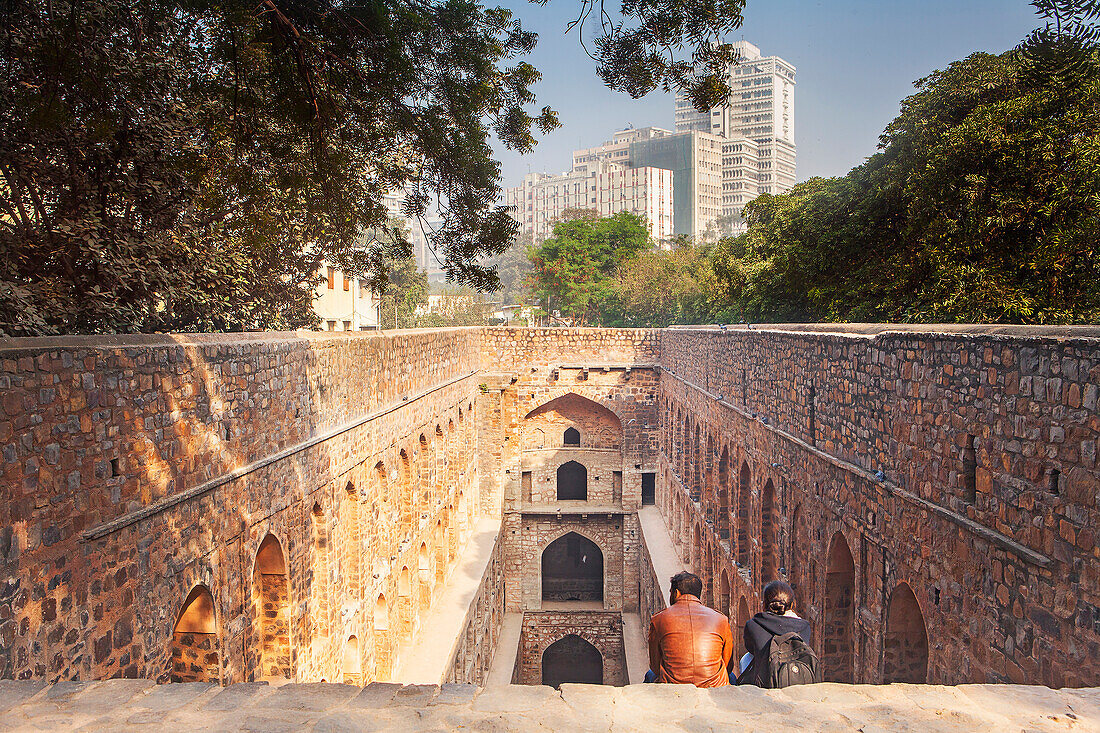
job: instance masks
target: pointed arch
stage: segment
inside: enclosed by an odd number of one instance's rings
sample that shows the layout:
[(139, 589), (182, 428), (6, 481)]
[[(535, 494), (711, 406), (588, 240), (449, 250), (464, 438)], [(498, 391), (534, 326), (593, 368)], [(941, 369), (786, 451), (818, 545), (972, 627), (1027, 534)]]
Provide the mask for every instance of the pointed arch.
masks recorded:
[(597, 648), (584, 638), (576, 634), (569, 634), (549, 645), (544, 651), (541, 660), (542, 684), (556, 688), (565, 683), (603, 684), (603, 657)]
[(294, 676), (290, 644), (289, 611), (290, 602), (285, 557), (282, 546), (277, 538), (269, 532), (262, 541), (256, 555), (253, 573), (254, 621), (257, 631), (255, 639), (259, 653), (259, 665), (255, 673), (256, 679), (290, 678)]
[(594, 541), (576, 532), (567, 532), (548, 544), (542, 551), (540, 560), (541, 568), (542, 601), (604, 601), (604, 558), (602, 550)]
[(170, 682), (220, 682), (220, 654), (217, 631), (215, 605), (209, 588), (204, 585), (197, 585), (191, 590), (181, 606), (173, 630), (170, 653), (171, 659)]
[(750, 543), (751, 511), (751, 471), (747, 461), (743, 461), (739, 475), (737, 514), (737, 560), (740, 567), (751, 572), (752, 566), (752, 560)]
[(729, 455), (728, 448), (723, 446), (718, 465), (717, 478), (717, 515), (716, 528), (720, 540), (730, 540), (730, 484)]
[(362, 684), (362, 665), (361, 661), (358, 637), (354, 635), (350, 636), (345, 644), (342, 662), (342, 675), (344, 684), (359, 686)]
[(853, 558), (847, 540), (841, 532), (836, 532), (832, 538), (829, 550), (824, 602), (824, 641), (822, 657), (823, 677), (825, 681), (854, 683), (854, 645), (855, 569)]
[(768, 478), (763, 489), (761, 503), (761, 518), (760, 531), (761, 553), (761, 573), (760, 582), (765, 583), (778, 578), (778, 558), (776, 532), (778, 513), (773, 480)]
[(559, 465), (556, 474), (556, 500), (587, 500), (587, 468), (578, 461), (572, 460)]
[(929, 655), (926, 624), (919, 604), (911, 587), (903, 582), (898, 585), (892, 593), (888, 607), (884, 651), (883, 683), (902, 682), (922, 684), (927, 681)]

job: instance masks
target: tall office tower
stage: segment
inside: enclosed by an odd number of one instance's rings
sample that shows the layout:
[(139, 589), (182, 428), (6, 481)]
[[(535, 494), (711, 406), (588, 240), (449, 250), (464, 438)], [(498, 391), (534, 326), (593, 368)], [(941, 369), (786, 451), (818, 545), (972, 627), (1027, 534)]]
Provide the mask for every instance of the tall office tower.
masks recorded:
[(692, 130), (711, 133), (729, 139), (747, 138), (757, 144), (759, 157), (759, 193), (779, 194), (790, 190), (795, 183), (796, 155), (794, 132), (794, 106), (795, 66), (776, 56), (762, 56), (759, 48), (745, 41), (733, 43), (740, 56), (740, 62), (731, 67), (729, 81), (732, 91), (730, 103), (702, 113), (695, 110), (684, 94), (677, 94), (675, 117), (677, 133)]

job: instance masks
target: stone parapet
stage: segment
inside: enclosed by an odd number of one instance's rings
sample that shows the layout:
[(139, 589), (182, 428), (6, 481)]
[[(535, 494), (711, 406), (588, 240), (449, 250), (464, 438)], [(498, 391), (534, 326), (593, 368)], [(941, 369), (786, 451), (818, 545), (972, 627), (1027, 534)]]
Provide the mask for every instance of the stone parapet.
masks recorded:
[(1083, 731), (1100, 729), (1100, 688), (1053, 690), (1044, 687), (1005, 685), (918, 686), (897, 684), (880, 686), (821, 684), (773, 690), (745, 687), (705, 690), (681, 685), (634, 685), (623, 687), (565, 684), (558, 690), (546, 686), (401, 685), (376, 682), (363, 688), (338, 684), (288, 684), (278, 688), (261, 683), (243, 683), (224, 688), (205, 683), (157, 685), (145, 680), (113, 680), (83, 683), (0, 682), (0, 729), (69, 731), (76, 730), (215, 730), (228, 732), (269, 730), (360, 731), (454, 730), (533, 731), (537, 730), (614, 731), (716, 730), (769, 731), (834, 730), (1002, 731)]

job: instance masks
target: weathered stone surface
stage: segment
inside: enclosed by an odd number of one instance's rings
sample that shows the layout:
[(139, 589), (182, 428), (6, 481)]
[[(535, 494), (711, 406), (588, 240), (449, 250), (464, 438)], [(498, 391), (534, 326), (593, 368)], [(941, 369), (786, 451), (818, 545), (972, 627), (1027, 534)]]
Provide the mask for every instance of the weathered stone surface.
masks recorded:
[[(811, 696), (805, 689), (761, 690), (754, 688), (723, 688), (712, 690), (667, 685), (597, 686), (563, 684), (561, 691), (539, 686), (511, 686), (478, 690), (472, 701), (470, 686), (448, 686), (440, 690), (411, 686), (405, 699), (426, 701), (424, 706), (395, 704), (377, 687), (373, 698), (350, 698), (347, 685), (297, 685), (278, 699), (237, 694), (240, 705), (226, 710), (201, 704), (207, 691), (188, 685), (157, 686), (141, 698), (150, 705), (137, 711), (120, 693), (109, 698), (118, 704), (103, 715), (61, 714), (44, 706), (19, 704), (36, 696), (48, 697), (34, 682), (0, 685), (0, 704), (10, 707), (0, 718), (0, 730), (99, 731), (178, 730), (196, 733), (206, 731), (352, 733), (358, 731), (535, 731), (542, 730), (665, 731), (794, 730), (861, 731), (1087, 731), (1100, 730), (1100, 688), (1064, 690), (1008, 685), (967, 685), (959, 688), (924, 685), (816, 685)], [(303, 707), (304, 693), (311, 693), (318, 702), (308, 709), (290, 709), (288, 705)], [(71, 699), (73, 690), (62, 688), (53, 699)]]
[(264, 708), (306, 711), (324, 711), (343, 705), (361, 692), (360, 688), (342, 684), (320, 683), (309, 683), (305, 684), (286, 684), (276, 689), (274, 693), (265, 699), (262, 704)]

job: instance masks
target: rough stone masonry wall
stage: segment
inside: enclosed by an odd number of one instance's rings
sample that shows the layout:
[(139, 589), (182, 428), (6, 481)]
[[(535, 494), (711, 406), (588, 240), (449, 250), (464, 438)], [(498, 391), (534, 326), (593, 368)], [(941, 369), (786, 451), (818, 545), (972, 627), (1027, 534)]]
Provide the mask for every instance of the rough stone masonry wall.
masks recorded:
[[(414, 631), (474, 521), (482, 514), (476, 460), (476, 378), (482, 362), (478, 329), (367, 335), (291, 334), (13, 339), (0, 343), (0, 472), (0, 678), (86, 679), (118, 676), (168, 679), (172, 668), (173, 625), (190, 591), (201, 585), (212, 594), (218, 651), (218, 682), (249, 680), (261, 673), (253, 597), (254, 559), (264, 537), (273, 536), (286, 571), (288, 601), (278, 614), (288, 625), (292, 675), (299, 680), (340, 679), (346, 672), (365, 680), (385, 678), (399, 644)], [(398, 607), (399, 596), (415, 597), (418, 602)], [(357, 658), (345, 660), (346, 647), (359, 649)]]
[[(923, 617), (929, 648), (929, 682), (1010, 681), (1062, 686), (1100, 683), (1100, 554), (1096, 542), (1100, 480), (1096, 457), (1100, 423), (1096, 400), (1100, 377), (1100, 342), (1094, 333), (1058, 332), (1054, 329), (1007, 329), (1010, 333), (888, 333), (879, 328), (836, 334), (759, 329), (755, 330), (677, 329), (662, 332), (660, 504), (686, 559), (715, 581), (709, 598), (736, 619), (758, 609), (765, 555), (794, 584), (815, 630), (838, 628), (835, 603), (827, 607), (826, 578), (852, 583), (855, 607), (837, 659), (825, 659), (826, 668), (852, 658), (849, 676), (860, 682), (883, 680), (886, 647), (913, 641), (892, 620)], [(728, 512), (733, 531), (722, 537), (723, 513)], [(833, 546), (841, 568), (827, 572)], [(919, 613), (905, 599), (911, 588)]]
[(543, 677), (542, 663), (544, 653), (550, 645), (569, 635), (579, 636), (598, 650), (602, 659), (603, 685), (621, 686), (628, 684), (628, 678), (623, 640), (623, 624), (621, 614), (617, 612), (599, 611), (530, 611), (523, 614), (520, 644), (513, 681), (521, 685), (541, 685)]

